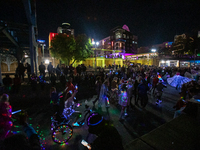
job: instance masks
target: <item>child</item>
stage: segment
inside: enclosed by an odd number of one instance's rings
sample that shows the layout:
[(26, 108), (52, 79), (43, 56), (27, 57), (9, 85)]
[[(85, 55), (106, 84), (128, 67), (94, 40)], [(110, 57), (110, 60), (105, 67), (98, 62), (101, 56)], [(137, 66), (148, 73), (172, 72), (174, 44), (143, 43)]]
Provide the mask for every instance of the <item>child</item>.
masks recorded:
[(3, 94), (3, 95), (0, 101), (0, 134), (1, 132), (0, 136), (0, 140), (6, 137), (8, 133), (9, 129), (10, 130), (12, 126), (12, 117), (11, 119), (12, 113), (12, 108), (9, 102), (9, 96), (7, 94)]
[(79, 120), (77, 119), (80, 118), (81, 114), (80, 112), (74, 110), (75, 103), (74, 102), (74, 98), (77, 92), (76, 89), (73, 94), (72, 91), (69, 91), (66, 95), (66, 100), (64, 106), (65, 104), (65, 107), (63, 111), (63, 114), (66, 119), (69, 119), (72, 114), (75, 114), (76, 115), (76, 119), (74, 121), (72, 125), (75, 126), (81, 126), (75, 121)]
[(65, 90), (59, 93), (58, 94), (55, 87), (52, 87), (50, 93), (51, 103), (50, 101), (51, 106), (52, 104), (53, 110), (54, 115), (56, 112), (59, 114), (59, 107), (60, 97), (65, 91), (66, 93), (67, 88), (65, 88)]
[(128, 102), (128, 97), (126, 84), (123, 84), (122, 88), (121, 89), (121, 94), (119, 96), (119, 105), (123, 106), (122, 107), (119, 119), (121, 122), (124, 118), (123, 117), (123, 115), (125, 111), (126, 106), (127, 108)]

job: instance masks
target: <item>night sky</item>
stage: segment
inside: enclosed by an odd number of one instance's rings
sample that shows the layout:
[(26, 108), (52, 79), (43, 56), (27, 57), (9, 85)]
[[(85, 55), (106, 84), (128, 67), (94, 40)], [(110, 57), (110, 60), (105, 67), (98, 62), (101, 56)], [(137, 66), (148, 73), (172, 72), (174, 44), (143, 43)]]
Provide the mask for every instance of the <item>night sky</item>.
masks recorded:
[[(200, 30), (200, 4), (199, 0), (182, 0), (178, 1), (174, 0), (109, 0), (36, 0), (37, 4), (37, 22), (39, 35), (39, 39), (43, 39), (47, 41), (46, 43), (48, 44), (48, 38), (49, 32), (57, 32), (57, 27), (61, 25), (64, 22), (68, 22), (75, 31), (75, 35), (79, 34), (84, 33), (93, 38), (100, 40), (108, 36), (111, 29), (117, 26), (122, 26), (126, 24), (134, 35), (138, 36), (138, 42), (139, 46), (147, 46), (155, 44), (159, 44), (166, 41), (173, 41), (175, 35), (178, 34), (188, 33), (191, 34), (193, 30)], [(4, 13), (5, 9), (3, 5), (4, 10), (0, 11), (0, 13)], [(7, 17), (5, 14), (3, 19)], [(2, 15), (0, 14), (0, 20)], [(11, 0), (16, 1), (18, 0)]]

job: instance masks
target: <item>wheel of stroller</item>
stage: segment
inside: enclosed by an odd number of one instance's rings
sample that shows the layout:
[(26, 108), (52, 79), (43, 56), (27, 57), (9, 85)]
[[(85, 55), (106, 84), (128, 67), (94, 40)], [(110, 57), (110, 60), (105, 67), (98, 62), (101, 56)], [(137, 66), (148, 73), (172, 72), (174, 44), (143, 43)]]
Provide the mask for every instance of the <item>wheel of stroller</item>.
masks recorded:
[(53, 130), (52, 135), (52, 137), (53, 141), (59, 144), (63, 144), (67, 143), (67, 141), (71, 138), (73, 134), (73, 130), (71, 126), (68, 124), (63, 124), (58, 126)]

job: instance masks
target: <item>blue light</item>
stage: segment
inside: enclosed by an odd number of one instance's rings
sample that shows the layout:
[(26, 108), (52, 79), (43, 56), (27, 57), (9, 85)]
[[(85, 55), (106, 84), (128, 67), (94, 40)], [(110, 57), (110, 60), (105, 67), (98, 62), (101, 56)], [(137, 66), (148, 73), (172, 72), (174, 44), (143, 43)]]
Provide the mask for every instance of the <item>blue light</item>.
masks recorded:
[(89, 125), (93, 126), (97, 125), (103, 121), (103, 116), (102, 119), (98, 122), (94, 124), (90, 124), (89, 122)]
[(40, 43), (45, 43), (45, 40), (36, 40)]

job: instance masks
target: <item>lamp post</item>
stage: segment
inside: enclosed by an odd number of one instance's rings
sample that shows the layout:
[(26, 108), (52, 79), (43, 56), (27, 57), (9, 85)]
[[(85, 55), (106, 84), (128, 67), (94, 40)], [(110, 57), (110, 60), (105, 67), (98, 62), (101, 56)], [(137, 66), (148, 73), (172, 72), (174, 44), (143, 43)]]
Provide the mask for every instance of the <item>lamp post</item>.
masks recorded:
[(92, 44), (95, 45), (95, 74), (97, 72), (96, 61), (96, 46), (100, 45), (99, 44), (99, 42), (94, 42), (93, 40)]

